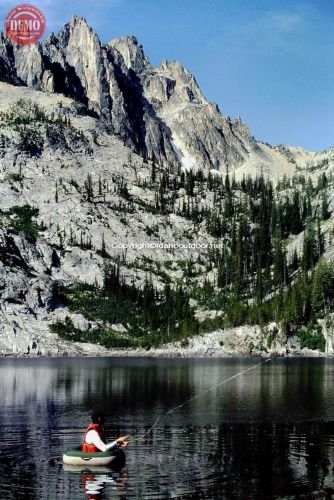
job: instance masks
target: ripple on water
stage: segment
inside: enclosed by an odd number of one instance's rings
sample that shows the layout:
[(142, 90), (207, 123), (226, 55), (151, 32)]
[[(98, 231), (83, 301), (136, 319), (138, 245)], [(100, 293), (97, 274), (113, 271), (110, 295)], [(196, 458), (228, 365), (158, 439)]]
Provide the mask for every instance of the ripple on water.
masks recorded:
[[(297, 495), (318, 495), (320, 490), (317, 486), (322, 481), (322, 492), (333, 490), (333, 476), (334, 436), (320, 426), (304, 427), (280, 425), (271, 427), (246, 424), (203, 428), (192, 426), (175, 428), (169, 427), (158, 427), (144, 440), (133, 441), (127, 452), (127, 474), (123, 477), (111, 472), (67, 471), (63, 469), (60, 449), (56, 446), (73, 443), (73, 435), (79, 437), (79, 429), (58, 429), (52, 436), (54, 447), (48, 447), (42, 438), (39, 452), (15, 445), (22, 436), (20, 426), (12, 427), (9, 440), (4, 445), (0, 469), (2, 480), (0, 487), (0, 498), (11, 498), (10, 493), (18, 498), (28, 497), (38, 494), (38, 498), (54, 500), (62, 495), (84, 495), (94, 489), (120, 495), (126, 492), (127, 498), (176, 498), (181, 497), (190, 498), (193, 493), (199, 498), (207, 498), (211, 495), (240, 498), (252, 491), (260, 493), (264, 487), (283, 498), (293, 498)], [(261, 478), (265, 471), (275, 472), (275, 484), (265, 483)], [(145, 429), (139, 429), (133, 437), (138, 438), (145, 433)], [(295, 496), (286, 492), (286, 484), (296, 492)], [(313, 440), (316, 431), (318, 439)]]
[[(69, 360), (40, 366), (36, 372), (32, 363), (26, 375), (27, 364), (16, 363), (11, 373), (6, 370), (6, 381), (1, 377), (0, 396), (5, 395), (0, 411), (1, 426), (0, 499), (74, 500), (87, 498), (87, 491), (103, 491), (105, 499), (120, 496), (126, 498), (227, 498), (263, 498), (264, 491), (269, 498), (330, 498), (333, 493), (334, 451), (334, 389), (331, 383), (333, 370), (331, 364), (313, 362), (309, 364), (277, 362), (212, 392), (162, 419), (146, 437), (142, 437), (161, 414), (202, 390), (242, 369), (242, 362), (210, 361), (197, 362), (181, 361), (142, 363), (138, 361), (90, 360), (86, 363)], [(133, 439), (127, 451), (127, 470), (119, 471), (64, 470), (61, 457), (67, 447), (79, 443), (91, 408), (104, 403), (112, 425), (107, 429), (110, 438), (129, 433)]]

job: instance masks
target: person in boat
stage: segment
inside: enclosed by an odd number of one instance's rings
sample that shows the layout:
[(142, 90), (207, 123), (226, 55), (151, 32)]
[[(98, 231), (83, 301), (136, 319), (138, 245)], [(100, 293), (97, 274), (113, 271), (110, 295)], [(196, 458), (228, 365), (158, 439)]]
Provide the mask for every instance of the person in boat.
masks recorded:
[(100, 451), (104, 452), (113, 449), (122, 448), (126, 448), (128, 444), (127, 439), (128, 436), (121, 436), (111, 443), (107, 443), (104, 431), (105, 416), (103, 412), (99, 411), (94, 411), (91, 417), (93, 422), (89, 424), (85, 432), (82, 443), (82, 452), (91, 453), (99, 452)]

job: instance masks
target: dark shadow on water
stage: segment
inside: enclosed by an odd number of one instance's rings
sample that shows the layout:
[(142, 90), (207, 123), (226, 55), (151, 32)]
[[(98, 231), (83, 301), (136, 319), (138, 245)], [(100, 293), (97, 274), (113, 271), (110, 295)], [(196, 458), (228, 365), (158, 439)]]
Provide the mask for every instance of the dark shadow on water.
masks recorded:
[(224, 424), (219, 426), (215, 452), (212, 456), (212, 467), (215, 471), (213, 477), (225, 477), (217, 489), (218, 481), (213, 488), (209, 485), (209, 491), (215, 489), (219, 498), (244, 498), (334, 498), (326, 495), (334, 491), (333, 473), (334, 469), (334, 423), (278, 424), (269, 424)]

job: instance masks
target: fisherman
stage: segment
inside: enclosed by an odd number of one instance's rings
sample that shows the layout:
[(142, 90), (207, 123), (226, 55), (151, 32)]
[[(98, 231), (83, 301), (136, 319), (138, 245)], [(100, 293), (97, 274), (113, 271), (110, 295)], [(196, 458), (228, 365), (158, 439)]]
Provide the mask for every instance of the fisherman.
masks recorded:
[(100, 451), (104, 452), (111, 449), (120, 448), (126, 448), (128, 444), (127, 439), (128, 436), (122, 436), (112, 442), (108, 444), (106, 441), (104, 430), (105, 416), (102, 411), (94, 411), (91, 416), (92, 422), (93, 423), (89, 424), (85, 432), (82, 443), (82, 452), (94, 453)]

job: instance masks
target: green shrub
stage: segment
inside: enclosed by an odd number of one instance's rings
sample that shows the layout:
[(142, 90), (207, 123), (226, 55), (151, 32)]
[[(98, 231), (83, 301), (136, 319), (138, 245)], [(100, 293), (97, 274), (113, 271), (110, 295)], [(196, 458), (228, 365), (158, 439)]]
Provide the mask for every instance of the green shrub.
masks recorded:
[(13, 173), (6, 176), (5, 180), (6, 180), (10, 182), (22, 182), (24, 179), (23, 175), (19, 173)]
[(95, 329), (83, 331), (75, 327), (70, 317), (66, 317), (64, 322), (59, 320), (49, 326), (50, 330), (61, 338), (65, 340), (77, 342), (92, 343), (98, 344), (110, 349), (113, 348), (124, 348), (137, 347), (138, 343), (136, 339), (129, 338), (118, 334), (109, 329)]
[(14, 216), (14, 218), (10, 219), (10, 225), (16, 230), (20, 232), (24, 232), (28, 239), (32, 240), (36, 240), (40, 228), (36, 222), (31, 219), (37, 217), (39, 212), (38, 208), (31, 207), (31, 206), (27, 204), (22, 206), (14, 206), (9, 209), (6, 213), (7, 216)]
[(318, 325), (311, 324), (306, 327), (302, 328), (297, 332), (297, 336), (300, 342), (301, 348), (307, 348), (315, 350), (316, 349), (323, 352), (325, 351), (326, 342), (324, 336), (322, 332), (322, 326)]
[(32, 157), (40, 157), (43, 151), (44, 144), (44, 140), (39, 130), (35, 128), (25, 128), (20, 130), (20, 141), (19, 146), (20, 150)]

